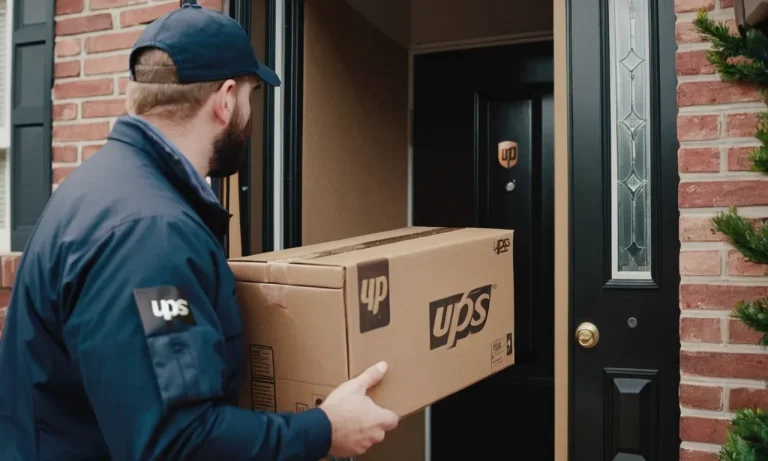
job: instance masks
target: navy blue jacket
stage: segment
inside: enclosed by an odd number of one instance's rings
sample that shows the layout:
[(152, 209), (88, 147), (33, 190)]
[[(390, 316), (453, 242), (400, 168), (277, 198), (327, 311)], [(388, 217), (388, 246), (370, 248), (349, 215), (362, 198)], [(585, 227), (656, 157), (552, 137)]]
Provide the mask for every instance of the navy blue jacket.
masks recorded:
[(208, 187), (180, 153), (144, 121), (124, 116), (117, 121), (104, 148), (74, 171), (52, 196), (29, 241), (19, 266), (0, 346), (0, 460), (318, 460), (330, 450), (331, 426), (323, 410), (314, 409), (294, 415), (254, 412), (236, 407), (242, 363), (242, 327), (235, 296), (235, 280), (220, 242), (228, 226), (229, 214), (216, 202)]

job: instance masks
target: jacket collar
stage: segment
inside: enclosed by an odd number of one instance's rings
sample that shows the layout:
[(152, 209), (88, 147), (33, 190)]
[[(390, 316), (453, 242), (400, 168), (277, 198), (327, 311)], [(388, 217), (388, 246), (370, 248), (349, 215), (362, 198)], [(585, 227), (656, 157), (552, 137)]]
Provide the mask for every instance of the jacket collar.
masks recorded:
[(231, 215), (217, 200), (210, 186), (192, 166), (186, 158), (163, 134), (148, 122), (138, 117), (129, 115), (121, 115), (116, 121), (108, 139), (124, 143), (135, 147), (138, 153), (145, 155), (159, 171), (180, 193), (222, 243), (227, 230)]

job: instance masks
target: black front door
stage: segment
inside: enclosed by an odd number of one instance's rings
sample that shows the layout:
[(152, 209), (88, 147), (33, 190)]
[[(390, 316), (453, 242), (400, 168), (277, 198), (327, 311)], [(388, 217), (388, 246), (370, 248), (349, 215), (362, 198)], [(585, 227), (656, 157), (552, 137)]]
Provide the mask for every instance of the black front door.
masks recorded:
[(432, 406), (432, 460), (467, 459), (519, 459), (552, 460), (554, 455), (553, 302), (553, 176), (554, 131), (553, 122), (553, 44), (548, 42), (419, 55), (415, 58), (414, 83), (413, 225), (485, 227), (514, 229), (515, 299), (515, 339), (516, 365), (439, 402)]
[(679, 371), (678, 231), (675, 42), (674, 0), (573, 0), (569, 17), (570, 104), (571, 228), (571, 256), (570, 459), (576, 461), (668, 461), (679, 459), (679, 414), (678, 393)]

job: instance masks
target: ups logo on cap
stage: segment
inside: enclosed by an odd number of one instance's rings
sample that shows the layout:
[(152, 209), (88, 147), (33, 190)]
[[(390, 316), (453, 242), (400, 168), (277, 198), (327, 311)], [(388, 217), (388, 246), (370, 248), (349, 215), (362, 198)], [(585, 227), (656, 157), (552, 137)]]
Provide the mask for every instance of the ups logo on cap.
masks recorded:
[(380, 259), (358, 264), (358, 280), (360, 332), (363, 333), (390, 325), (390, 292), (388, 259)]

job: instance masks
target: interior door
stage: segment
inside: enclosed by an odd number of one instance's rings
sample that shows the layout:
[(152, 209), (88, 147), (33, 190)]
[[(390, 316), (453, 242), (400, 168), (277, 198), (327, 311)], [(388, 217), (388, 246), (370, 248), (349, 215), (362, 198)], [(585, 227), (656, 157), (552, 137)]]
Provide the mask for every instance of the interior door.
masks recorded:
[[(579, 0), (569, 9), (571, 216), (571, 310), (572, 332), (570, 352), (570, 459), (577, 461), (640, 461), (677, 460), (679, 455), (679, 432), (678, 239), (675, 42), (674, 0)], [(577, 333), (582, 322), (589, 322)]]
[(553, 304), (553, 155), (554, 151), (553, 102), (553, 44), (547, 42), (419, 55), (415, 57), (414, 80), (413, 195), (413, 220), (415, 225), (486, 227), (514, 229), (515, 299), (515, 365), (433, 405), (431, 440), (432, 460), (445, 460), (466, 454), (471, 459), (523, 459), (552, 460), (554, 455)]

